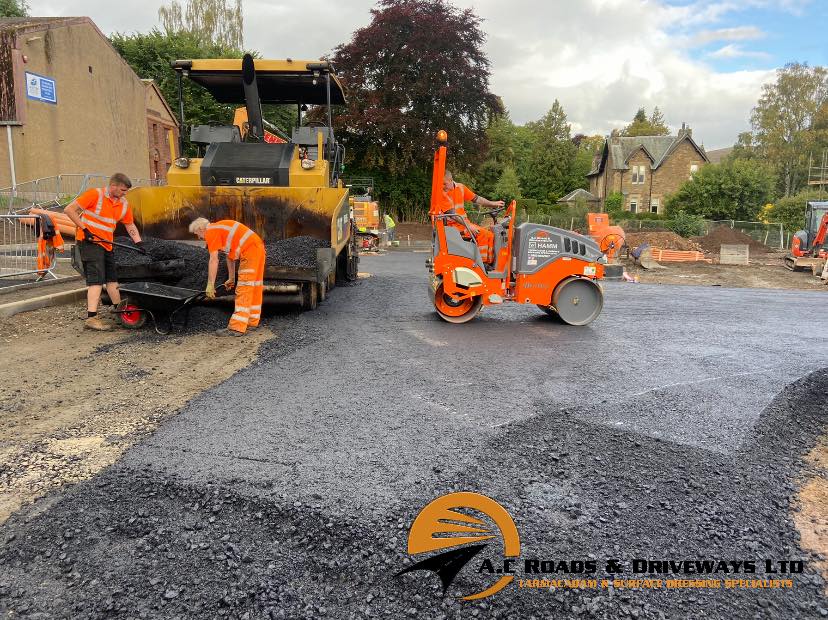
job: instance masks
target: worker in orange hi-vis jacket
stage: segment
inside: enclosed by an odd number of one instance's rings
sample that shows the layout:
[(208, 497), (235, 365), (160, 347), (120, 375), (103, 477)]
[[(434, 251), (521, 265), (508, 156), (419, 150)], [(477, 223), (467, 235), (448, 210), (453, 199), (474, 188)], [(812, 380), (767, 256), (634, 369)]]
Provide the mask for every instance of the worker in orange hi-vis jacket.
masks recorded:
[(57, 228), (51, 215), (46, 214), (42, 214), (37, 217), (36, 224), (36, 228), (38, 236), (37, 247), (37, 258), (38, 278), (39, 280), (45, 277), (46, 273), (53, 265), (55, 258), (55, 252), (64, 252), (64, 241), (62, 236)]
[[(211, 224), (206, 218), (198, 218), (190, 224), (189, 231), (205, 241), (210, 255), (208, 266), (207, 298), (215, 298), (215, 281), (218, 270), (218, 250), (224, 251), (227, 257), (228, 279), (224, 287), (229, 290), (236, 287), (235, 308), (227, 328), (218, 330), (217, 334), (223, 336), (242, 336), (248, 329), (257, 327), (260, 321), (263, 296), (263, 283), (266, 254), (263, 241), (256, 233), (244, 225), (234, 220), (221, 220)], [(238, 275), (238, 284), (235, 278), (237, 261), (239, 262)]]
[[(446, 170), (444, 178), (441, 206), (442, 213), (456, 214), (463, 217), (476, 240), (484, 263), (490, 263), (493, 259), (494, 236), (492, 232), (469, 221), (464, 206), (464, 202), (468, 201), (478, 205), (492, 207), (501, 207), (505, 205), (504, 201), (491, 201), (476, 194), (464, 185), (455, 182), (451, 172)], [(447, 224), (459, 229), (463, 235), (467, 236), (468, 232), (465, 226), (454, 220), (447, 220)]]

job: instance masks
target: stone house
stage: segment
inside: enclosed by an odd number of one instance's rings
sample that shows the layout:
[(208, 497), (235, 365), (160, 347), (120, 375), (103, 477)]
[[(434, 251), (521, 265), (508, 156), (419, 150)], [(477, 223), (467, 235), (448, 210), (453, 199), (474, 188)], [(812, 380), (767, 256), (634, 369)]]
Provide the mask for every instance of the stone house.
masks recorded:
[(152, 80), (144, 79), (146, 90), (147, 131), (149, 154), (150, 179), (161, 184), (166, 184), (167, 173), (174, 159), (174, 154), (178, 140), (178, 125), (174, 113), (163, 96), (156, 83)]
[[(174, 115), (156, 87), (142, 82), (89, 17), (27, 17), (0, 19), (0, 125), (5, 125), (0, 143), (0, 187), (12, 186), (12, 178), (18, 183), (63, 174), (109, 174), (120, 170), (136, 180), (164, 177), (170, 156), (167, 141), (160, 128), (176, 127)], [(154, 122), (159, 127), (157, 140), (151, 135)]]
[(619, 191), (624, 197), (624, 209), (634, 213), (646, 212), (663, 213), (665, 200), (703, 166), (709, 163), (709, 159), (703, 148), (694, 141), (691, 129), (683, 124), (676, 136), (641, 136), (633, 137), (611, 136), (607, 138), (593, 165), (593, 169), (588, 175), (591, 193), (599, 199), (603, 211), (606, 196)]

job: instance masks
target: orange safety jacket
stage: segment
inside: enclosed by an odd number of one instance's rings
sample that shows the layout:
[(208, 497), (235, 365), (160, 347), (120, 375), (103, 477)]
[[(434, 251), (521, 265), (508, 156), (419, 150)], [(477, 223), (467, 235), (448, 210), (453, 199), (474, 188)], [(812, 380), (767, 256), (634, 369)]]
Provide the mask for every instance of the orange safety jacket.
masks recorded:
[[(117, 200), (111, 198), (108, 188), (89, 189), (76, 199), (77, 204), (83, 209), (81, 219), (85, 227), (89, 229), (96, 237), (100, 237), (103, 241), (93, 238), (89, 240), (102, 246), (107, 250), (113, 250), (110, 242), (114, 241), (114, 232), (118, 223), (121, 222), (126, 225), (134, 224), (133, 214), (125, 197)], [(85, 234), (79, 229), (76, 234), (76, 241), (84, 240)]]
[(478, 196), (464, 185), (459, 183), (455, 183), (455, 187), (447, 192), (443, 191), (441, 202), (441, 211), (444, 213), (454, 213), (463, 216), (467, 216), (464, 206), (465, 201), (469, 201), (473, 202)]
[(205, 240), (208, 251), (212, 252), (222, 250), (233, 260), (238, 260), (245, 251), (255, 246), (263, 246), (263, 241), (255, 232), (239, 222), (232, 220), (220, 220), (207, 226), (205, 233)]

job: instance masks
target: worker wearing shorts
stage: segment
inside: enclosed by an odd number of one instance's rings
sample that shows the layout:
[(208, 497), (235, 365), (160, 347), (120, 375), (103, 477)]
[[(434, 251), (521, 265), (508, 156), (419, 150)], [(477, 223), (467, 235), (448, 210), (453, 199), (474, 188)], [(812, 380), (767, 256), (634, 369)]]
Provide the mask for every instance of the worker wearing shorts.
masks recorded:
[(139, 248), (142, 244), (141, 237), (135, 224), (132, 212), (125, 196), (131, 185), (129, 178), (120, 172), (110, 178), (108, 187), (91, 189), (80, 195), (63, 210), (77, 227), (76, 240), (85, 272), (87, 287), (87, 318), (84, 327), (103, 332), (112, 328), (98, 317), (98, 308), (104, 285), (111, 302), (116, 307), (121, 301), (117, 278), (117, 272), (113, 248), (114, 233), (118, 223), (122, 223), (131, 239)]

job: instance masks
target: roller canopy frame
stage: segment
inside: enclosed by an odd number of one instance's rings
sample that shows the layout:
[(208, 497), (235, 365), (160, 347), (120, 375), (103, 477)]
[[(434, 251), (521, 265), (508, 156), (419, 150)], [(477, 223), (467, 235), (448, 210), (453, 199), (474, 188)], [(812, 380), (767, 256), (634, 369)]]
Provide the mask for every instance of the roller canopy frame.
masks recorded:
[[(259, 96), (262, 104), (293, 104), (326, 105), (328, 101), (326, 73), (330, 75), (330, 102), (333, 106), (346, 104), (344, 88), (334, 73), (333, 64), (326, 62), (294, 60), (274, 60), (254, 59), (254, 64)], [(170, 64), (173, 68), (204, 88), (220, 103), (240, 104), (245, 102), (244, 88), (242, 78), (242, 59), (195, 59), (191, 60), (176, 60)]]

